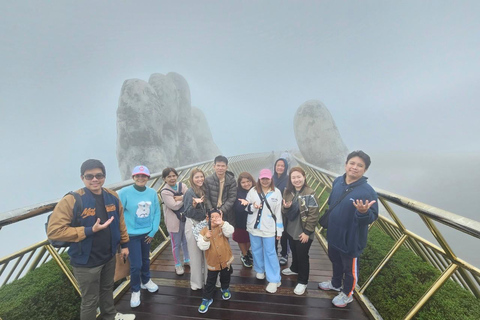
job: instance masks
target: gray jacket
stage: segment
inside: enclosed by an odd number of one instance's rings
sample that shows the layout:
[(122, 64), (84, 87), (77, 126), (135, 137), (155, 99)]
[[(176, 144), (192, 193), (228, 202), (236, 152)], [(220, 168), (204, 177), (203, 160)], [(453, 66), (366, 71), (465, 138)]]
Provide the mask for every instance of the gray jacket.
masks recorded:
[[(218, 208), (223, 212), (223, 219), (233, 226), (235, 226), (235, 219), (233, 207), (234, 203), (236, 199), (237, 191), (237, 187), (235, 178), (233, 172), (227, 171), (225, 175), (225, 180), (223, 192), (222, 197), (222, 206)], [(207, 210), (209, 210), (217, 205), (218, 201), (219, 189), (219, 179), (215, 173), (205, 178), (206, 196), (206, 206)]]

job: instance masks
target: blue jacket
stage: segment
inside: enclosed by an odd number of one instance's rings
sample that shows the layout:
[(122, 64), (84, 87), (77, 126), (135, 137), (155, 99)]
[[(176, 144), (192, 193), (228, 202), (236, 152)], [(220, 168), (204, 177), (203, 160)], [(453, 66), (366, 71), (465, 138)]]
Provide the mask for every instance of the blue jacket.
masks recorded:
[[(288, 182), (289, 177), (288, 172), (288, 164), (287, 160), (283, 158), (278, 158), (275, 162), (273, 169), (273, 178), (275, 187), (279, 189), (282, 195), (283, 195), (285, 189)], [(280, 160), (284, 162), (285, 166), (285, 170), (279, 178), (275, 170), (276, 165)]]
[[(83, 210), (81, 216), (81, 225), (77, 227), (72, 227), (71, 224), (73, 217), (73, 208), (75, 203), (75, 199), (73, 195), (68, 195), (61, 199), (54, 209), (50, 219), (47, 232), (50, 239), (55, 240), (67, 241), (71, 242), (68, 252), (73, 265), (82, 265), (87, 264), (92, 249), (93, 233), (92, 228), (96, 221), (95, 212), (95, 199), (90, 191), (86, 187), (76, 191), (81, 197)], [(114, 216), (114, 219), (109, 226), (111, 237), (111, 255), (113, 257), (119, 244), (123, 248), (127, 247), (129, 239), (126, 228), (123, 215), (123, 207), (116, 192), (103, 188), (102, 192), (104, 199), (106, 211), (109, 218)]]
[[(344, 197), (339, 204), (334, 207), (330, 214), (327, 235), (328, 245), (332, 246), (351, 257), (359, 257), (367, 243), (368, 226), (378, 218), (378, 200), (377, 195), (373, 188), (367, 182), (367, 178), (363, 177), (349, 185), (345, 183), (345, 174), (334, 180), (331, 193), (328, 202), (329, 206), (332, 207), (349, 187), (354, 189)], [(353, 205), (353, 200), (363, 200), (376, 201), (365, 214), (361, 214)]]

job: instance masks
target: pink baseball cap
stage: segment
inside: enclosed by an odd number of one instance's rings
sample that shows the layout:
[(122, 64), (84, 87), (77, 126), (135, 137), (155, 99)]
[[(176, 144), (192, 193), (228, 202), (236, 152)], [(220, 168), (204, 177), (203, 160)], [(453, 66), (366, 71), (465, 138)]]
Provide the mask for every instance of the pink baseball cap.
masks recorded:
[(266, 178), (271, 179), (272, 177), (272, 172), (268, 169), (263, 169), (260, 171), (259, 178), (259, 179)]
[(150, 177), (150, 173), (148, 168), (145, 166), (140, 165), (135, 167), (132, 172), (132, 176), (140, 174), (146, 175), (146, 176)]

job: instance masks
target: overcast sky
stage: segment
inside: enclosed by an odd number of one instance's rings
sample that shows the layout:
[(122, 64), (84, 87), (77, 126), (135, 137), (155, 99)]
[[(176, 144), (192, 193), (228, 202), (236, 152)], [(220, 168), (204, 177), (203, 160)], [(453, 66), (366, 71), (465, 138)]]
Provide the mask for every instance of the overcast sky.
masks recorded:
[[(414, 177), (431, 178), (420, 174), (436, 165), (432, 173), (438, 178), (459, 169), (459, 181), (471, 180), (473, 184), (461, 202), (478, 194), (478, 165), (480, 158), (479, 128), (480, 74), (480, 1), (141, 1), (1, 1), (0, 49), (0, 172), (4, 180), (1, 186), (0, 212), (59, 197), (81, 186), (79, 166), (87, 158), (100, 158), (107, 166), (107, 184), (120, 180), (116, 156), (116, 113), (121, 86), (126, 79), (137, 78), (147, 81), (151, 73), (178, 72), (190, 85), (192, 104), (203, 110), (211, 127), (215, 142), (225, 155), (296, 148), (292, 119), (298, 107), (309, 99), (320, 99), (330, 111), (348, 148), (364, 150), (372, 156), (371, 180), (374, 185), (430, 201), (428, 193), (413, 192), (408, 186), (418, 185)], [(406, 167), (414, 180), (407, 184), (395, 185), (395, 181), (403, 181)], [(458, 204), (451, 200), (446, 209), (454, 211)], [(438, 179), (443, 183), (460, 183)]]

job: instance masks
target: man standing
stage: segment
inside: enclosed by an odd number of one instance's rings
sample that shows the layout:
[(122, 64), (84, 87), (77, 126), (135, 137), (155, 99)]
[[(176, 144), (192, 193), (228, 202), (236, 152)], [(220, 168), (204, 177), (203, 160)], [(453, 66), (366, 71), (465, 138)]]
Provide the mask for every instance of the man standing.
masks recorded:
[(233, 226), (235, 226), (235, 220), (233, 206), (236, 199), (237, 189), (235, 178), (233, 172), (227, 171), (228, 167), (228, 160), (225, 156), (219, 155), (214, 160), (214, 169), (215, 173), (205, 179), (206, 193), (206, 207), (207, 211), (213, 208), (219, 209), (223, 215), (223, 219)]
[(377, 195), (373, 188), (367, 183), (367, 179), (364, 175), (371, 163), (370, 157), (362, 151), (354, 151), (348, 155), (345, 167), (345, 174), (334, 180), (331, 193), (328, 201), (330, 213), (327, 232), (328, 248), (328, 254), (333, 266), (333, 276), (331, 280), (320, 283), (319, 288), (323, 290), (332, 290), (341, 292), (331, 302), (337, 307), (344, 307), (353, 300), (353, 294), (358, 278), (358, 259), (366, 245), (368, 232), (368, 226), (378, 218), (378, 212)]
[[(96, 320), (97, 307), (100, 307), (101, 317), (107, 320), (134, 320), (136, 315), (117, 313), (114, 304), (113, 295), (114, 277), (116, 260), (115, 256), (118, 245), (120, 244), (122, 253), (126, 259), (129, 253), (127, 245), (129, 240), (123, 214), (123, 207), (116, 192), (101, 187), (105, 181), (106, 173), (104, 165), (99, 160), (89, 159), (81, 165), (81, 178), (85, 187), (76, 191), (81, 199), (82, 212), (80, 217), (74, 217), (74, 208), (76, 200), (73, 195), (68, 195), (59, 201), (50, 217), (47, 231), (48, 239), (71, 242), (68, 252), (75, 277), (78, 281), (82, 297), (80, 320)], [(74, 219), (80, 221), (72, 226)]]

